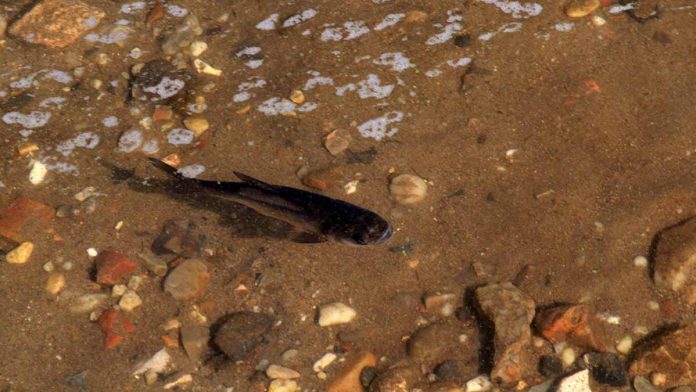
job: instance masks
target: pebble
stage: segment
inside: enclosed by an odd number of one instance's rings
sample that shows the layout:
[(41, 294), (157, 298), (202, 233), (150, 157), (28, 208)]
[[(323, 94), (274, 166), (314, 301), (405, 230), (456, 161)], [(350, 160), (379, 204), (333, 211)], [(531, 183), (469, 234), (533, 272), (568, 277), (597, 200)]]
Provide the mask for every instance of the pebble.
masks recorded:
[(126, 285), (121, 284), (117, 284), (112, 287), (111, 297), (120, 297), (124, 295), (127, 290), (128, 289)]
[(277, 379), (272, 381), (269, 385), (267, 392), (297, 392), (299, 389), (297, 382), (293, 380)]
[(302, 176), (302, 183), (307, 186), (313, 188), (320, 190), (326, 190), (334, 186), (343, 176), (340, 167), (329, 167), (327, 168), (313, 170)]
[(203, 261), (196, 259), (190, 259), (184, 261), (171, 272), (166, 278), (164, 282), (164, 290), (178, 300), (190, 300), (201, 296), (205, 294), (210, 278), (210, 274), (208, 271), (207, 266)]
[(633, 341), (632, 337), (627, 335), (628, 336), (625, 336), (618, 342), (616, 346), (616, 350), (620, 353), (625, 355), (629, 353), (630, 352), (633, 345)]
[(577, 355), (575, 351), (572, 347), (565, 347), (561, 352), (561, 358), (562, 362), (565, 367), (570, 367), (575, 361), (577, 357)]
[(565, 12), (567, 16), (574, 18), (580, 18), (586, 16), (592, 12), (600, 6), (600, 0), (572, 0), (565, 6)]
[(318, 325), (322, 327), (330, 326), (348, 323), (354, 320), (357, 315), (357, 312), (349, 306), (339, 302), (322, 305), (319, 309)]
[(43, 270), (47, 272), (51, 272), (55, 270), (55, 268), (54, 264), (50, 261), (48, 262), (47, 262), (42, 266)]
[(166, 371), (172, 359), (170, 355), (164, 347), (150, 358), (140, 363), (135, 366), (133, 371), (133, 375), (137, 377), (145, 373), (150, 371), (156, 374), (162, 373)]
[(193, 63), (198, 73), (202, 73), (214, 76), (220, 76), (222, 73), (222, 71), (213, 67), (207, 63), (199, 59), (195, 59)]
[(300, 90), (293, 90), (290, 94), (289, 99), (296, 104), (300, 105), (304, 103), (305, 101), (305, 97), (302, 91)]
[(190, 117), (184, 120), (184, 124), (189, 130), (193, 131), (196, 137), (200, 137), (203, 133), (209, 129), (209, 123), (205, 118), (197, 116), (193, 116), (195, 117)]
[(249, 312), (239, 312), (228, 315), (215, 334), (214, 341), (215, 345), (232, 360), (235, 361), (244, 359), (252, 354), (257, 346), (263, 341), (265, 336), (272, 329), (273, 319), (265, 314)]
[(480, 375), (466, 382), (466, 392), (483, 392), (488, 391), (492, 389), (492, 384), (488, 375)]
[(315, 373), (317, 373), (323, 370), (331, 364), (337, 357), (337, 355), (333, 353), (325, 353), (321, 358), (314, 362), (312, 368)]
[(424, 302), (425, 307), (428, 313), (437, 314), (443, 317), (447, 317), (451, 316), (454, 312), (456, 305), (456, 295), (451, 293), (446, 294), (436, 295), (430, 295), (425, 297)]
[(57, 295), (62, 291), (66, 284), (65, 276), (61, 273), (53, 272), (49, 274), (45, 287), (45, 290), (49, 293), (53, 295)]
[(349, 146), (352, 140), (352, 138), (349, 131), (344, 129), (339, 129), (334, 130), (324, 137), (323, 142), (324, 146), (331, 155), (335, 156), (341, 153), (346, 150)]
[(124, 338), (126, 334), (131, 334), (135, 332), (135, 327), (131, 321), (121, 312), (112, 309), (108, 309), (101, 314), (96, 323), (105, 335), (104, 348), (111, 349), (119, 345)]
[(556, 389), (556, 392), (592, 392), (589, 385), (589, 371), (586, 369), (567, 376), (560, 380)]
[(180, 335), (181, 333), (181, 342), (189, 358), (194, 362), (198, 362), (207, 350), (210, 337), (210, 331), (208, 327), (191, 324), (184, 324), (181, 328)]
[(366, 385), (361, 382), (361, 377), (365, 369), (370, 368), (374, 368), (377, 364), (377, 359), (374, 354), (366, 351), (362, 351), (349, 354), (345, 363), (328, 385), (327, 392), (340, 392), (363, 391), (362, 385)]
[(48, 174), (48, 170), (45, 164), (38, 161), (33, 161), (32, 167), (29, 174), (29, 181), (34, 185), (38, 185), (42, 183), (45, 179), (46, 175)]
[(189, 51), (192, 56), (194, 57), (198, 57), (209, 48), (206, 42), (202, 41), (193, 41), (189, 47)]
[(642, 256), (636, 256), (633, 260), (633, 262), (635, 266), (640, 268), (644, 268), (648, 266), (648, 259), (644, 256), (640, 255)]
[(168, 270), (168, 266), (166, 262), (158, 258), (154, 255), (150, 253), (144, 253), (142, 252), (137, 254), (138, 258), (142, 261), (147, 269), (151, 272), (157, 276), (162, 277), (166, 275)]
[(104, 251), (99, 253), (95, 260), (96, 274), (96, 282), (103, 285), (113, 285), (115, 284), (124, 277), (137, 269), (137, 264), (126, 256), (120, 253), (112, 251)]
[(268, 377), (272, 379), (294, 379), (300, 377), (300, 373), (292, 369), (285, 367), (273, 364), (271, 364), (266, 370), (265, 372)]
[(144, 280), (142, 276), (136, 275), (137, 276), (133, 276), (129, 279), (127, 287), (132, 290), (133, 290), (137, 291), (140, 287), (142, 284)]
[(165, 382), (164, 389), (171, 389), (184, 386), (183, 385), (191, 383), (193, 380), (192, 375), (187, 373), (179, 372), (167, 378)]
[(667, 376), (663, 373), (658, 372), (654, 372), (650, 374), (650, 380), (653, 385), (659, 387), (661, 387), (665, 385), (667, 381)]
[(295, 361), (299, 352), (297, 349), (288, 349), (281, 354), (281, 358), (283, 362), (287, 363), (291, 363)]
[(544, 376), (548, 378), (556, 377), (563, 372), (563, 362), (557, 357), (553, 355), (545, 355), (540, 358), (539, 367), (539, 372)]
[(88, 186), (83, 189), (74, 195), (74, 198), (80, 202), (83, 202), (92, 196), (97, 195), (96, 190), (96, 188), (92, 186)]
[(153, 385), (157, 382), (158, 378), (158, 374), (155, 371), (149, 370), (145, 373), (145, 381), (147, 385)]
[(98, 293), (92, 294), (86, 294), (76, 298), (72, 303), (70, 307), (70, 312), (77, 314), (86, 313), (90, 312), (99, 306), (106, 301), (110, 297), (106, 294)]
[(427, 194), (427, 184), (423, 179), (417, 176), (409, 174), (402, 174), (393, 178), (390, 183), (389, 189), (392, 196), (397, 203), (408, 206), (422, 202), (425, 198)]
[(660, 389), (656, 388), (648, 379), (642, 376), (636, 376), (633, 381), (633, 386), (636, 392), (660, 392)]
[[(24, 156), (30, 154), (34, 152), (39, 151), (39, 146), (34, 143), (23, 143), (18, 146), (18, 152), (20, 156)], [(0, 15), (0, 17), (0, 24), (2, 20)]]
[(131, 290), (127, 290), (123, 295), (119, 301), (118, 304), (120, 308), (125, 311), (131, 311), (143, 304), (142, 303), (142, 300), (135, 291)]
[(13, 264), (22, 264), (26, 263), (33, 253), (34, 245), (32, 242), (23, 242), (17, 247), (7, 253), (5, 257), (7, 262)]

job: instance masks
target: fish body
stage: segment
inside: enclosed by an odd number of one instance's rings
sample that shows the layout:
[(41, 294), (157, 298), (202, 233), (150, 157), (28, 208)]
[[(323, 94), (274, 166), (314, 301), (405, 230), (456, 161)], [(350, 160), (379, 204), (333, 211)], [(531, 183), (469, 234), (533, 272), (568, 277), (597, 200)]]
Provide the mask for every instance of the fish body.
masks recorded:
[(269, 184), (238, 172), (233, 172), (242, 182), (227, 182), (195, 179), (182, 176), (176, 169), (156, 159), (151, 159), (154, 165), (180, 180), (213, 196), (249, 207), (258, 213), (291, 224), (294, 232), (291, 238), (297, 242), (305, 242), (310, 243), (331, 240), (351, 245), (377, 245), (385, 242), (391, 237), (393, 230), (390, 224), (376, 213), (344, 201), (307, 191), (285, 186)]

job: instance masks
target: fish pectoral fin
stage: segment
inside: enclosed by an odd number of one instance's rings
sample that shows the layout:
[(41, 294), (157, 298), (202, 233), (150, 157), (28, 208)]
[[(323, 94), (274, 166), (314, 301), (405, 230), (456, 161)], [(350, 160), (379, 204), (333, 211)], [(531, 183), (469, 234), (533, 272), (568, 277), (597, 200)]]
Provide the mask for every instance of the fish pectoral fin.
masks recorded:
[(320, 234), (308, 232), (300, 231), (291, 231), (288, 237), (291, 241), (298, 243), (319, 243), (326, 242), (327, 238)]
[(275, 191), (277, 188), (273, 185), (254, 178), (242, 173), (234, 171), (233, 173), (241, 180), (244, 182), (262, 189), (270, 191)]

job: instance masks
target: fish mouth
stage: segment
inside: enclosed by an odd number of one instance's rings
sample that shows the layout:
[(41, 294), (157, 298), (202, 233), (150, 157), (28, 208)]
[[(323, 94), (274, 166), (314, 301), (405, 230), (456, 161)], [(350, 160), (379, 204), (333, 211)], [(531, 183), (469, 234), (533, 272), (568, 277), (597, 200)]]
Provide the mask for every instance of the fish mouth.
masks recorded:
[(374, 243), (377, 244), (381, 244), (385, 242), (390, 239), (393, 233), (393, 229), (391, 225), (389, 225), (385, 231), (382, 234)]

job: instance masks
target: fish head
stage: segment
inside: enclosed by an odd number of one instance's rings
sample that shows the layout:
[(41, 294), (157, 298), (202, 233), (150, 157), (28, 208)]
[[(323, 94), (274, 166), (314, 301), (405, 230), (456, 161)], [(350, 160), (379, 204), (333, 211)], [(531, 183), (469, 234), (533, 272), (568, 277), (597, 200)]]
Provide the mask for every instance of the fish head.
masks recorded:
[(334, 236), (338, 241), (348, 245), (358, 246), (373, 245), (378, 245), (383, 243), (390, 239), (393, 233), (393, 228), (389, 223), (378, 215), (373, 213), (362, 214), (354, 220), (348, 225), (343, 225), (337, 233), (334, 233)]

